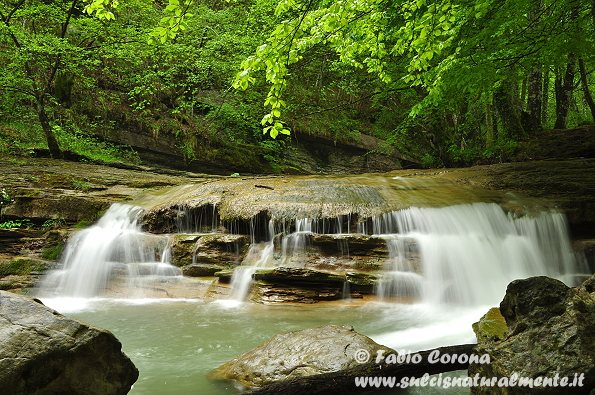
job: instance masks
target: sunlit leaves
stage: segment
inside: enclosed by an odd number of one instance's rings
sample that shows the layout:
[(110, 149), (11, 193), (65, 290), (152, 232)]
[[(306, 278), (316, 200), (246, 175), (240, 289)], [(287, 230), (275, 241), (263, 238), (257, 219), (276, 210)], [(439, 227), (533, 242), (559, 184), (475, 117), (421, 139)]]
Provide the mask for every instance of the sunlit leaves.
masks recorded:
[[(258, 48), (254, 55), (242, 64), (243, 71), (237, 74), (234, 84), (235, 88), (245, 89), (257, 80), (255, 75), (263, 72), (265, 79), (271, 86), (265, 105), (270, 111), (266, 120), (268, 128), (283, 114), (279, 108), (274, 107), (274, 98), (280, 98), (291, 66), (302, 59), (305, 52), (318, 45), (326, 45), (333, 49), (342, 63), (366, 70), (388, 85), (400, 81), (410, 85), (426, 85), (424, 73), (439, 63), (438, 57), (452, 45), (452, 39), (457, 33), (458, 7), (450, 2), (427, 2), (423, 0), (411, 0), (393, 4), (387, 8), (388, 3), (377, 0), (352, 0), (322, 1), (317, 8), (309, 8), (311, 3), (292, 0), (283, 0), (278, 3), (277, 15), (293, 15), (293, 18), (282, 21), (269, 36), (267, 43)], [(407, 60), (406, 74), (395, 73), (395, 56)], [(264, 131), (273, 132), (272, 127)]]
[[(467, 92), (490, 89), (510, 64), (521, 62), (528, 64), (543, 62), (548, 57), (547, 63), (554, 65), (565, 60), (557, 54), (571, 52), (593, 54), (592, 33), (594, 28), (576, 29), (571, 26), (589, 22), (590, 5), (579, 8), (577, 2), (544, 0), (542, 13), (537, 21), (529, 21), (527, 16), (537, 5), (532, 0), (511, 1), (478, 0), (472, 1), (443, 0), (439, 1), (407, 0), (392, 2), (377, 0), (325, 0), (315, 3), (304, 0), (279, 0), (276, 10), (277, 15), (288, 16), (274, 30), (265, 44), (241, 66), (244, 70), (237, 75), (235, 86), (243, 90), (256, 81), (256, 75), (261, 74), (271, 86), (269, 97), (279, 98), (292, 66), (303, 58), (304, 54), (315, 46), (325, 45), (335, 52), (340, 62), (355, 68), (363, 69), (388, 85), (397, 84), (423, 87), (427, 95), (410, 114), (417, 115), (426, 106), (436, 105), (448, 90), (455, 87)], [(270, 112), (266, 122), (277, 120), (282, 113), (271, 107), (271, 100), (264, 105)]]
[(96, 18), (109, 21), (115, 19), (114, 11), (119, 5), (119, 0), (91, 0), (85, 8), (85, 12), (96, 17)]
[(187, 29), (186, 23), (187, 19), (193, 16), (188, 10), (192, 4), (193, 0), (187, 0), (180, 2), (180, 0), (169, 0), (168, 4), (163, 11), (164, 16), (160, 20), (158, 25), (151, 31), (149, 42), (153, 44), (158, 42), (159, 43), (164, 44), (169, 41), (175, 39), (177, 35)]

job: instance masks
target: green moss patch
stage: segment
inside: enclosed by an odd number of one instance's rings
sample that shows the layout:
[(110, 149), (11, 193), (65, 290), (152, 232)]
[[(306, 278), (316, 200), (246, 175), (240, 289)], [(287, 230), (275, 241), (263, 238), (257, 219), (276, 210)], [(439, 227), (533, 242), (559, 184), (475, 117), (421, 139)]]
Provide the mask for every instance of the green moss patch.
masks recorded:
[(31, 259), (22, 258), (20, 259), (16, 259), (9, 261), (0, 263), (0, 276), (17, 275), (28, 275), (34, 272), (38, 272), (47, 270), (48, 266), (45, 262), (37, 260)]

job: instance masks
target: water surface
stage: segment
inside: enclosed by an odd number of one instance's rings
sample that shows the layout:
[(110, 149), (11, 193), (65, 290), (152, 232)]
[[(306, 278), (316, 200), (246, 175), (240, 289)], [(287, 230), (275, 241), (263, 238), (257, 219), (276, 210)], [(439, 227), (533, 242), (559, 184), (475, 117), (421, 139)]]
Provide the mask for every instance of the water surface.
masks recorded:
[[(451, 344), (474, 342), (471, 324), (484, 314), (488, 307), (462, 308), (368, 302), (362, 303), (357, 301), (306, 306), (268, 306), (220, 301), (215, 302), (152, 300), (115, 300), (103, 299), (81, 300), (47, 299), (43, 301), (69, 316), (112, 331), (123, 344), (123, 349), (140, 371), (140, 377), (130, 393), (134, 395), (163, 394), (234, 394), (239, 391), (233, 384), (208, 380), (207, 375), (210, 370), (280, 333), (328, 324), (351, 325), (359, 332), (367, 335), (382, 344), (404, 351), (413, 351)], [(422, 389), (417, 393), (427, 393), (427, 389)]]

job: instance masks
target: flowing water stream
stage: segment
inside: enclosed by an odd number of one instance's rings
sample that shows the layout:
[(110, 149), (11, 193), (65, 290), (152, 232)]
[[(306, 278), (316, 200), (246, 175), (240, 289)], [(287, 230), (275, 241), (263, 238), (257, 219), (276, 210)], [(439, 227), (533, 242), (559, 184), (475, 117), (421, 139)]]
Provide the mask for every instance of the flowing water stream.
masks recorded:
[[(470, 203), (431, 207), (412, 207), (354, 221), (349, 216), (322, 220), (303, 216), (288, 222), (269, 219), (265, 240), (258, 240), (253, 233), (251, 247), (231, 279), (233, 304), (223, 300), (202, 300), (206, 290), (191, 294), (175, 291), (181, 287), (197, 290), (197, 284), (182, 276), (179, 268), (171, 265), (171, 235), (157, 235), (141, 231), (143, 208), (115, 203), (96, 224), (71, 236), (63, 258), (63, 269), (48, 274), (38, 292), (45, 303), (61, 312), (113, 331), (122, 342), (125, 351), (141, 371), (132, 394), (228, 394), (237, 391), (232, 385), (212, 382), (205, 377), (208, 371), (277, 333), (331, 323), (353, 325), (356, 330), (389, 347), (410, 351), (474, 341), (471, 327), (491, 306), (498, 305), (510, 280), (536, 275), (548, 275), (572, 283), (575, 274), (587, 272), (577, 261), (571, 248), (564, 216), (552, 210), (519, 216), (508, 213), (496, 203)], [(247, 298), (253, 273), (260, 268), (283, 266), (300, 267), (308, 250), (309, 236), (322, 233), (334, 235), (341, 244), (341, 253), (349, 259), (349, 243), (342, 236), (355, 233), (383, 239), (387, 246), (385, 268), (376, 287), (377, 297), (339, 301), (313, 306), (265, 306), (242, 302)], [(188, 215), (177, 222), (180, 233), (195, 230), (218, 232), (221, 225), (216, 217), (216, 207), (212, 205), (212, 212), (204, 218)], [(345, 282), (343, 293), (348, 296), (349, 283)], [(409, 303), (403, 303), (403, 296), (409, 297)]]

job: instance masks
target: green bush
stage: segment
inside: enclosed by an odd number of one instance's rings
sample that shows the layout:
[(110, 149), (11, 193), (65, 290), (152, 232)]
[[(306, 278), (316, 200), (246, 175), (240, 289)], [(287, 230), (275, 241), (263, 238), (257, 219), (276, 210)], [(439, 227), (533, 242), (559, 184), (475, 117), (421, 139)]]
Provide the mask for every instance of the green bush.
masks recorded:
[(21, 220), (13, 220), (5, 221), (0, 223), (0, 229), (7, 229), (26, 228), (30, 227), (33, 225), (31, 221), (27, 219), (23, 219)]
[(51, 219), (47, 220), (42, 224), (42, 228), (45, 230), (51, 229), (64, 226), (65, 224), (65, 220), (60, 218), (58, 219)]

